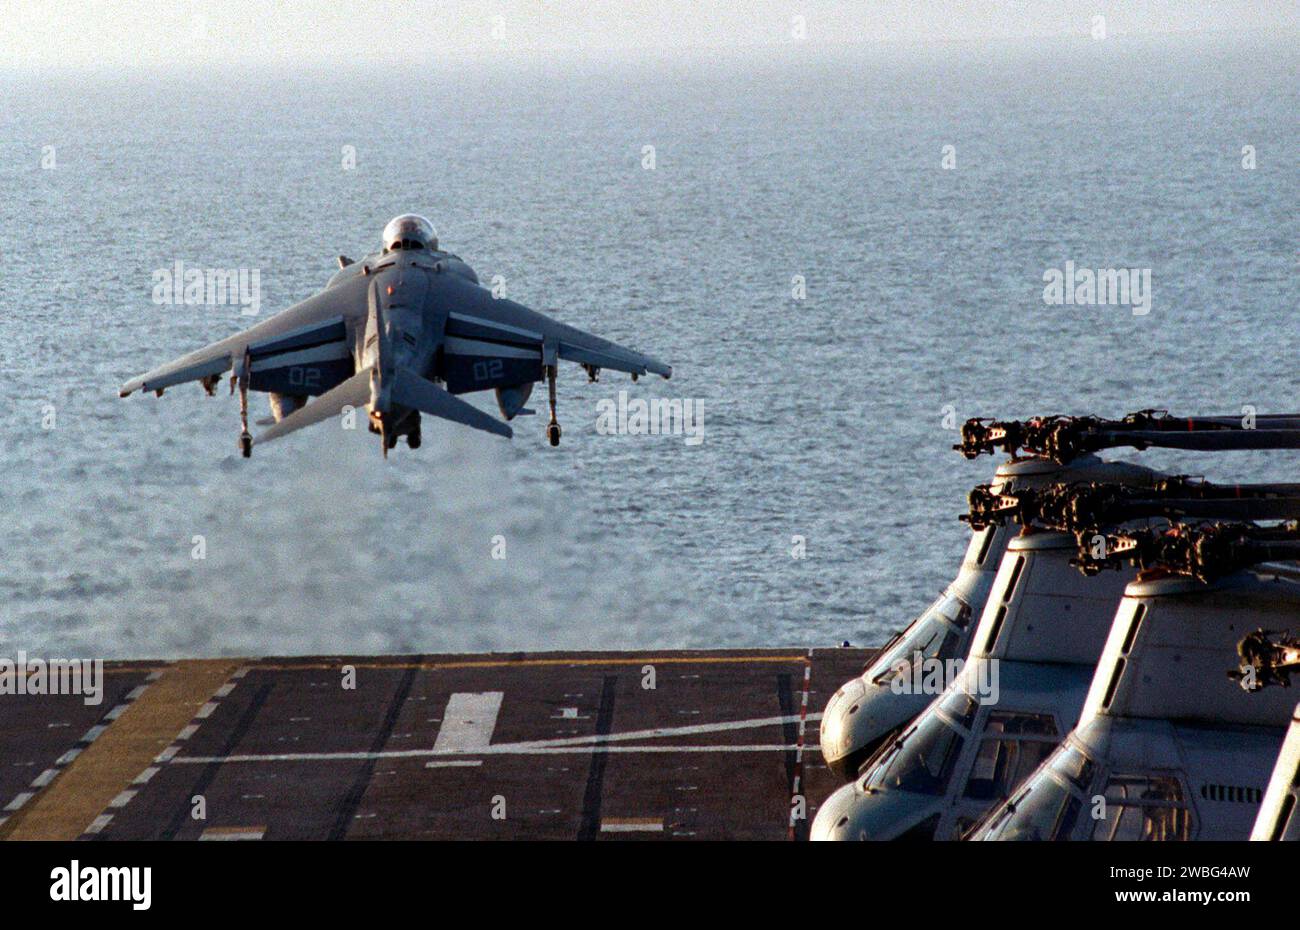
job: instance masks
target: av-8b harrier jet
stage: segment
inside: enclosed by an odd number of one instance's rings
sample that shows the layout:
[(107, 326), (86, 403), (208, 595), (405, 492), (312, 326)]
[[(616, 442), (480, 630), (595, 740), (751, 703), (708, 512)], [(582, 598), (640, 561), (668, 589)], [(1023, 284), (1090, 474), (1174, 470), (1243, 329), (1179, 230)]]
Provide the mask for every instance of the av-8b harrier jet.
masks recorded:
[(126, 382), (119, 391), (123, 397), (143, 388), (161, 396), (168, 386), (198, 380), (211, 396), (224, 373), (232, 370), (231, 391), (239, 389), (241, 405), (240, 449), (247, 458), (254, 441), (248, 430), (248, 390), (268, 392), (274, 419), (257, 439), (259, 444), (334, 417), (365, 408), (371, 431), (380, 435), (385, 456), (402, 435), (413, 450), (421, 445), (420, 414), (429, 414), (509, 438), (512, 428), (454, 395), (493, 388), (504, 419), (534, 412), (524, 408), (536, 381), (548, 381), (550, 417), (547, 433), (551, 445), (558, 445), (561, 432), (556, 416), (556, 367), (561, 358), (584, 366), (593, 381), (604, 367), (631, 373), (633, 380), (649, 371), (670, 378), (671, 368), (664, 363), (559, 322), (508, 299), (495, 297), (461, 258), (440, 249), (432, 224), (422, 217), (409, 213), (389, 221), (382, 234), (382, 251), (355, 262), (340, 255), (339, 269), (322, 292), (255, 326)]

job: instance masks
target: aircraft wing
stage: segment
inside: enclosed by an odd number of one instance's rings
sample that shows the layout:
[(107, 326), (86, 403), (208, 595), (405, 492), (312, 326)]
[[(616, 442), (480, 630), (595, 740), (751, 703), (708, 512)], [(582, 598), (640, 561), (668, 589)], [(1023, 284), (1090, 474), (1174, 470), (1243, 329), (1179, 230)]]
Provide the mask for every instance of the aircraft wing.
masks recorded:
[(436, 294), (444, 300), (448, 309), (447, 336), (466, 344), (473, 344), (473, 354), (477, 356), (492, 354), (484, 346), (500, 345), (499, 353), (505, 358), (521, 349), (541, 354), (543, 361), (552, 349), (557, 358), (597, 367), (642, 375), (652, 371), (668, 379), (671, 375), (671, 367), (653, 357), (622, 346), (560, 322), (511, 300), (493, 297), (490, 291), (458, 276), (442, 275), (438, 281)]
[[(138, 390), (160, 390), (180, 383), (218, 377), (233, 367), (248, 350), (251, 358), (251, 386), (256, 389), (320, 395), (351, 374), (353, 366), (346, 342), (348, 322), (366, 318), (368, 278), (359, 277), (323, 291), (246, 330), (219, 341), (127, 381), (118, 391), (123, 398)], [(288, 384), (290, 374), (305, 383)]]

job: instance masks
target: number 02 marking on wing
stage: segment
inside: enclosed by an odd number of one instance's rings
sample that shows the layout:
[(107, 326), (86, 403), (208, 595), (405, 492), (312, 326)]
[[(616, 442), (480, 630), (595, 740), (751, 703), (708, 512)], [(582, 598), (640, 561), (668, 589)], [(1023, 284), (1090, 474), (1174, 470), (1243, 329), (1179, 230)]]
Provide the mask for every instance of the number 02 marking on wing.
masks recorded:
[(314, 388), (320, 386), (320, 370), (313, 367), (293, 366), (289, 370), (289, 381), (292, 386)]
[(499, 359), (488, 360), (475, 362), (473, 366), (473, 376), (476, 381), (481, 381), (499, 378), (503, 375), (503, 362)]

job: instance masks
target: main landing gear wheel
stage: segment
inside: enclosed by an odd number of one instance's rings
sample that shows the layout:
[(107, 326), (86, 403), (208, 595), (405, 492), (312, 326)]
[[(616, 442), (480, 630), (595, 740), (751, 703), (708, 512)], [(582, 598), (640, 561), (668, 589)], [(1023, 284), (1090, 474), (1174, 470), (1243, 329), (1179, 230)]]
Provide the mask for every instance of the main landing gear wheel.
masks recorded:
[(414, 450), (419, 448), (422, 440), (420, 430), (415, 430), (407, 434), (407, 442), (408, 448)]

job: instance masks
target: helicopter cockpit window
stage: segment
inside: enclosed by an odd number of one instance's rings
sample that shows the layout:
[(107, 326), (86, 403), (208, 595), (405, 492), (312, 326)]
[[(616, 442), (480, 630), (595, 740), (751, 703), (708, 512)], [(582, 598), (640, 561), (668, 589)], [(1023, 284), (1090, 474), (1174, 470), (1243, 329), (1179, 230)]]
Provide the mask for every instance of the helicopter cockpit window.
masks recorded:
[(1092, 835), (1093, 840), (1121, 840), (1154, 841), (1186, 840), (1190, 838), (1190, 819), (1180, 782), (1172, 776), (1133, 776), (1116, 774), (1109, 777), (1104, 793), (1105, 802), (1104, 816), (1096, 822)]
[(892, 647), (872, 664), (868, 677), (876, 684), (883, 684), (910, 668), (918, 653), (922, 659), (936, 659), (944, 661), (955, 656), (962, 633), (970, 621), (971, 608), (959, 598), (948, 594), (940, 596)]
[[(893, 751), (885, 753), (874, 770), (864, 777), (863, 784), (866, 788), (893, 789), (937, 796), (944, 794), (952, 772), (965, 741), (958, 731), (939, 714), (930, 711), (924, 713), (913, 729), (899, 738)], [(974, 701), (964, 693), (956, 692), (944, 699), (946, 705), (955, 699), (963, 706), (957, 710), (962, 720), (973, 716)], [(971, 709), (968, 714), (965, 708), (968, 703)]]
[(965, 797), (992, 801), (1005, 798), (1038, 768), (1058, 744), (1059, 736), (1052, 715), (995, 712), (990, 714), (975, 762), (964, 792)]
[(1083, 809), (1083, 799), (1092, 780), (1093, 763), (1076, 748), (1066, 745), (1050, 758), (1044, 767), (1031, 777), (1020, 793), (1010, 802), (1002, 806), (984, 828), (977, 828), (976, 834), (980, 839), (1015, 841), (1069, 840)]

